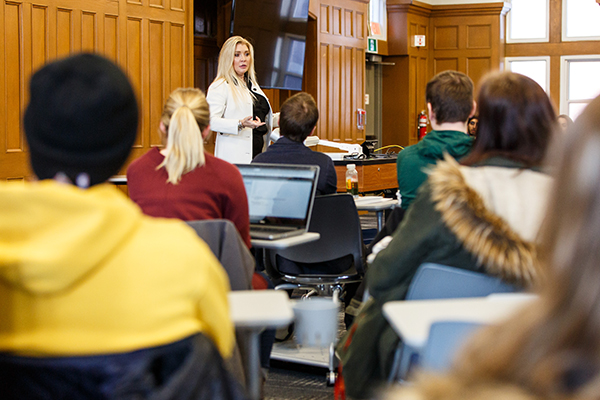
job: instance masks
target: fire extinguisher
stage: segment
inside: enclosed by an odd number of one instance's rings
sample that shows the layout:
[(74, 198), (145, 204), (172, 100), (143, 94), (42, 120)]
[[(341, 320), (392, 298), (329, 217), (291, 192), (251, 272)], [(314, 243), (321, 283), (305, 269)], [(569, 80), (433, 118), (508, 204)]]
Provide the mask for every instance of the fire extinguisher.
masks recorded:
[(427, 117), (425, 111), (421, 111), (418, 117), (418, 139), (421, 140), (427, 133)]

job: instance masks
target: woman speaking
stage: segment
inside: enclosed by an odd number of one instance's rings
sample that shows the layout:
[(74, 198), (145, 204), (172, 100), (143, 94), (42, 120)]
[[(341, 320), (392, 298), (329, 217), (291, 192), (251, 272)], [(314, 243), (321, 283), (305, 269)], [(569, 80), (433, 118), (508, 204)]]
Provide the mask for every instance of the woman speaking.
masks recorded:
[(220, 51), (217, 76), (207, 91), (207, 101), (210, 107), (210, 124), (213, 131), (217, 132), (215, 151), (215, 156), (231, 163), (250, 163), (253, 157), (262, 152), (269, 145), (273, 123), (273, 114), (268, 99), (257, 84), (254, 67), (254, 51), (252, 45), (245, 39), (239, 36), (233, 36), (226, 41)]

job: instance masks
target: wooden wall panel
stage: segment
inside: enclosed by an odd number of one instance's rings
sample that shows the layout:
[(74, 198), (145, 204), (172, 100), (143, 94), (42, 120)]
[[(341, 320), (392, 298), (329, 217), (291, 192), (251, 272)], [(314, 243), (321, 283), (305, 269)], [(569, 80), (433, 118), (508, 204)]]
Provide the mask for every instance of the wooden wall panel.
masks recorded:
[(184, 1), (182, 0), (170, 0), (171, 10), (176, 11), (184, 11)]
[(183, 25), (175, 24), (171, 24), (170, 37), (170, 91), (171, 91), (184, 86), (185, 68), (186, 68), (184, 47), (185, 39), (185, 30)]
[(88, 52), (95, 52), (99, 50), (97, 44), (97, 14), (90, 12), (83, 12), (81, 18), (81, 51)]
[(341, 90), (343, 86), (343, 75), (344, 69), (342, 57), (342, 46), (332, 44), (328, 45), (330, 49), (329, 53), (330, 57), (328, 64), (330, 73), (327, 91), (327, 96), (330, 106), (330, 111), (327, 117), (329, 119), (328, 124), (329, 131), (327, 137), (329, 140), (340, 141), (341, 135), (341, 127), (340, 120), (345, 117), (342, 114), (343, 108), (339, 101), (342, 99)]
[(73, 33), (72, 10), (69, 9), (59, 8), (56, 13), (56, 58), (64, 57), (73, 52)]
[(466, 29), (467, 29), (466, 35), (467, 39), (466, 48), (469, 49), (492, 49), (492, 32), (491, 25), (467, 25)]
[(355, 33), (354, 37), (358, 39), (364, 39), (366, 36), (366, 17), (365, 13), (357, 11), (355, 12), (354, 13), (355, 17), (355, 21), (354, 28), (356, 33)]
[[(358, 108), (364, 108), (366, 30), (367, 0), (320, 0), (316, 34), (318, 58), (308, 57), (305, 69), (318, 72), (315, 80), (319, 85), (315, 88), (310, 84), (305, 85), (310, 92), (311, 88), (316, 94), (315, 98), (319, 107), (320, 117), (316, 134), (321, 138), (334, 141), (355, 143), (364, 141), (364, 130), (359, 130), (356, 125), (356, 112)], [(307, 79), (312, 76), (308, 72)]]
[(471, 58), (466, 58), (466, 72), (469, 77), (475, 82), (476, 88), (480, 82), (482, 77), (486, 74), (493, 69), (498, 69), (498, 66), (493, 64), (491, 57), (475, 57)]
[(160, 117), (163, 109), (164, 101), (168, 96), (165, 89), (164, 80), (164, 72), (165, 68), (164, 64), (165, 56), (165, 23), (162, 21), (150, 21), (149, 26), (149, 59), (152, 60), (149, 65), (149, 89), (148, 93), (149, 107), (151, 117), (149, 123), (149, 144), (151, 147), (156, 146), (160, 146), (162, 142), (159, 130)]
[(0, 108), (0, 180), (20, 180), (32, 176), (28, 166), (27, 149), (22, 130), (21, 118), (28, 100), (27, 93), (28, 82), (32, 73), (48, 61), (80, 51), (92, 51), (101, 53), (118, 63), (129, 75), (139, 101), (141, 119), (140, 132), (133, 149), (131, 159), (138, 157), (147, 151), (151, 146), (159, 144), (159, 138), (156, 132), (163, 102), (172, 87), (193, 86), (193, 9), (191, 0), (112, 0), (106, 1), (84, 0), (37, 0), (33, 3), (19, 0), (4, 0), (0, 11), (3, 39), (0, 43), (0, 91), (5, 107)]
[[(138, 18), (127, 17), (127, 47), (126, 70), (135, 91), (139, 94), (139, 98), (145, 98), (146, 92), (142, 90), (143, 81), (142, 48), (142, 20)], [(135, 148), (141, 148), (145, 146), (144, 133), (137, 136), (133, 146)], [(141, 133), (146, 132), (148, 121), (142, 117), (141, 126)], [(144, 112), (142, 108), (142, 115), (145, 117)]]
[(434, 67), (432, 76), (446, 70), (459, 70), (459, 62), (458, 58), (434, 58), (433, 63), (434, 61)]
[(327, 5), (323, 4), (321, 4), (320, 11), (320, 16), (319, 20), (320, 32), (325, 33), (330, 33), (330, 21), (331, 20), (330, 13), (330, 9), (332, 8)]
[(433, 50), (457, 50), (459, 41), (459, 30), (458, 26), (454, 25), (448, 26), (435, 26), (433, 29)]
[(47, 62), (48, 58), (48, 29), (47, 25), (48, 15), (48, 7), (42, 6), (34, 6), (32, 8), (31, 19), (32, 23), (31, 24), (32, 66), (32, 70), (36, 70)]
[(335, 35), (342, 35), (343, 18), (342, 17), (342, 8), (338, 7), (332, 7), (331, 9), (332, 13), (331, 17), (332, 21), (332, 34)]
[(108, 14), (104, 16), (104, 33), (103, 37), (104, 41), (104, 47), (101, 52), (107, 57), (112, 60), (116, 62), (118, 61), (118, 15), (108, 15)]
[(330, 67), (329, 69), (330, 56), (329, 54), (330, 46), (324, 42), (319, 45), (319, 53), (318, 66), (319, 70), (318, 79), (319, 84), (317, 89), (318, 91), (317, 95), (320, 117), (316, 134), (323, 136), (322, 132), (328, 132), (330, 128), (328, 115), (330, 114), (331, 102), (328, 89), (329, 85)]
[(20, 35), (23, 29), (22, 23), (23, 5), (14, 3), (7, 3), (5, 9), (5, 28), (6, 68), (5, 73), (6, 91), (4, 99), (4, 104), (6, 105), (5, 134), (6, 151), (15, 153), (23, 151), (23, 144), (21, 132), (21, 111), (24, 98), (25, 83), (22, 68), (19, 68), (22, 64), (23, 49), (21, 47)]

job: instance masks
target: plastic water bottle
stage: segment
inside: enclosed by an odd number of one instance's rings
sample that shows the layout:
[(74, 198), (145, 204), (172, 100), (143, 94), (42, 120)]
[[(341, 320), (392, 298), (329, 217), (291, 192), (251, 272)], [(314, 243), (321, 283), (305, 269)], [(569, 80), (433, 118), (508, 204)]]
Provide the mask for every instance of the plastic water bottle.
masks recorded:
[(347, 164), (347, 170), (345, 175), (346, 181), (346, 185), (347, 193), (351, 193), (355, 198), (358, 197), (358, 175), (355, 164)]

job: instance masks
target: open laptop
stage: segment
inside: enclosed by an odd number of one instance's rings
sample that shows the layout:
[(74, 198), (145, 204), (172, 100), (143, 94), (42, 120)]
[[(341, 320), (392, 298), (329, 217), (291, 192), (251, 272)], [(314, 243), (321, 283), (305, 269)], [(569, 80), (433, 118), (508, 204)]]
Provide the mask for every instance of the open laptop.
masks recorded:
[(250, 225), (250, 236), (255, 239), (272, 240), (298, 235), (307, 231), (314, 201), (319, 173), (319, 167), (306, 165), (262, 164), (237, 164), (243, 178), (249, 203)]

